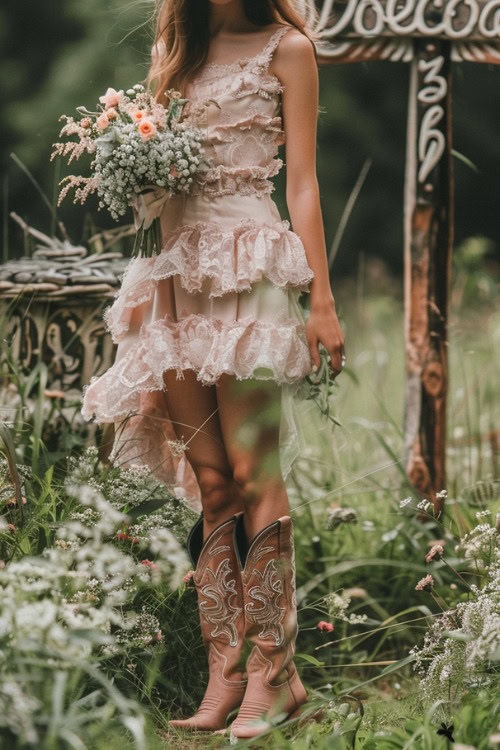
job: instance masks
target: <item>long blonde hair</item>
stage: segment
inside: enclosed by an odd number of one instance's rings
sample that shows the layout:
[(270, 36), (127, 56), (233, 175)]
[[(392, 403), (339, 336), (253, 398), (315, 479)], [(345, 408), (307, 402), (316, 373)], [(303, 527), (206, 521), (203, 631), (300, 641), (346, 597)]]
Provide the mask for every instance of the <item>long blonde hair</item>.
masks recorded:
[[(182, 91), (191, 78), (203, 67), (207, 57), (210, 39), (209, 14), (210, 16), (209, 0), (158, 0), (154, 18), (155, 32), (151, 64), (145, 83), (154, 90), (156, 99), (160, 101), (166, 90), (172, 88)], [(312, 13), (310, 0), (243, 0), (245, 13), (249, 21), (258, 26), (264, 26), (274, 23), (290, 24), (312, 40), (312, 36), (305, 18)]]

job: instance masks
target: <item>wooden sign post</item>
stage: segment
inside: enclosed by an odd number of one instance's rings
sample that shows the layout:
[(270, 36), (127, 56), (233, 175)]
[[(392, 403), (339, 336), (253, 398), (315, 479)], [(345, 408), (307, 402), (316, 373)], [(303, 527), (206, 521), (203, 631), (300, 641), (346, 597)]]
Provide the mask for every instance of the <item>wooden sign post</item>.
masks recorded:
[(319, 59), (324, 63), (345, 63), (376, 60), (411, 63), (408, 113), (404, 213), (406, 381), (405, 392), (405, 454), (406, 470), (411, 483), (420, 494), (433, 500), (436, 510), (442, 507), (442, 498), (436, 496), (445, 486), (446, 407), (448, 386), (447, 329), (448, 296), (453, 239), (453, 176), (451, 118), (451, 89), (453, 64), (465, 61), (500, 64), (500, 0), (323, 0), (321, 10), (316, 14), (309, 0), (303, 0), (304, 9), (316, 33)]

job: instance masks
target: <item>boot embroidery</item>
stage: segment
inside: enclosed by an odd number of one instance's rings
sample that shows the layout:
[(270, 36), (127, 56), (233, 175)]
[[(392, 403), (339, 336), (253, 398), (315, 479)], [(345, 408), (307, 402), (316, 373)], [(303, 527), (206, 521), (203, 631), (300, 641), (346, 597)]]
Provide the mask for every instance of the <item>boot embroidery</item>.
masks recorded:
[(254, 567), (252, 575), (260, 577), (260, 584), (251, 587), (248, 592), (251, 598), (262, 604), (259, 608), (254, 602), (248, 602), (245, 606), (245, 610), (251, 622), (263, 626), (258, 636), (262, 638), (274, 637), (276, 646), (280, 646), (284, 641), (284, 630), (281, 622), (285, 613), (285, 608), (279, 606), (278, 600), (283, 591), (283, 584), (276, 568), (276, 560), (272, 559), (266, 564), (263, 574)]
[(214, 638), (222, 635), (227, 636), (230, 646), (236, 647), (238, 643), (238, 634), (235, 624), (242, 612), (241, 607), (231, 605), (232, 596), (237, 597), (235, 578), (227, 580), (232, 571), (229, 557), (220, 562), (215, 573), (211, 568), (207, 568), (206, 572), (213, 580), (201, 587), (201, 593), (214, 603), (211, 607), (209, 601), (201, 601), (199, 606), (200, 612), (206, 621), (216, 626), (210, 634)]
[(295, 553), (295, 548), (292, 542), (291, 549), (291, 578), (290, 582), (292, 595), (291, 600), (292, 607), (295, 609), (297, 605), (296, 594), (296, 576)]

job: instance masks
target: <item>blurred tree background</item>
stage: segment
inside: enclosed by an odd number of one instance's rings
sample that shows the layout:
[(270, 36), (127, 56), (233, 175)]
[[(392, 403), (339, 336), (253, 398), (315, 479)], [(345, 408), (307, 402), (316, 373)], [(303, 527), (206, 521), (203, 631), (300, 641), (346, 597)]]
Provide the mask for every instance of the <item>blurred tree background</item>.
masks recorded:
[[(43, 231), (51, 231), (51, 218), (31, 183), (9, 156), (13, 151), (29, 168), (51, 200), (55, 192), (57, 180), (67, 173), (80, 172), (78, 163), (68, 169), (49, 161), (52, 143), (58, 139), (60, 114), (75, 114), (75, 107), (84, 103), (91, 108), (107, 87), (124, 88), (145, 78), (152, 35), (150, 17), (153, 6), (151, 0), (48, 0), (36, 3), (20, 0), (0, 6), (0, 35), (3, 52), (0, 70), (3, 110), (0, 120), (4, 253), (12, 257), (22, 253), (22, 232), (6, 215), (12, 210)], [(328, 245), (331, 243), (347, 199), (367, 158), (373, 161), (349, 221), (334, 265), (336, 275), (355, 271), (361, 257), (378, 256), (396, 273), (402, 269), (402, 215), (409, 66), (395, 63), (359, 64), (321, 67), (321, 110), (318, 138), (318, 170)], [(455, 64), (454, 89), (454, 149), (476, 165), (478, 172), (456, 157), (456, 244), (473, 234), (491, 237), (493, 250), (499, 245), (498, 194), (500, 99), (496, 94), (500, 80), (500, 69), (494, 65)], [(98, 213), (95, 197), (83, 209), (66, 200), (59, 212), (74, 242), (83, 240), (84, 217), (89, 211), (99, 226), (115, 226), (105, 213)], [(284, 216), (284, 174), (278, 178), (275, 197)]]

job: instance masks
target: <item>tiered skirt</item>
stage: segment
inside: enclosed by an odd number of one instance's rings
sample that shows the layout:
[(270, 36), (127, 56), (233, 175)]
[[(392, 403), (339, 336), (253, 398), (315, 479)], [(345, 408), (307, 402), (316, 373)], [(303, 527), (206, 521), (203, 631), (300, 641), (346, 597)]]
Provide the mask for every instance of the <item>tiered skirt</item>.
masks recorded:
[(311, 364), (305, 334), (305, 322), (298, 299), (302, 291), (306, 291), (312, 276), (301, 240), (280, 217), (274, 201), (268, 195), (228, 195), (216, 197), (173, 196), (162, 213), (163, 250), (158, 257), (131, 259), (115, 302), (105, 311), (105, 321), (117, 347), (115, 362), (107, 372), (91, 380), (84, 393), (82, 413), (85, 419), (121, 424), (119, 445), (124, 463), (146, 463), (164, 482), (176, 484), (193, 507), (199, 507), (199, 490), (184, 457), (175, 456), (169, 446), (175, 436), (168, 420), (163, 373), (174, 369), (180, 379), (184, 370), (194, 370), (202, 384), (215, 384), (223, 373), (242, 379), (270, 379), (282, 386), (282, 409), (280, 431), (280, 456), (282, 473), (285, 479), (300, 448), (300, 431), (294, 398), (299, 382), (310, 372)]

